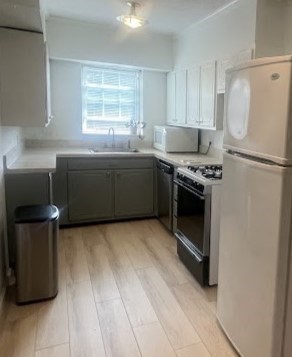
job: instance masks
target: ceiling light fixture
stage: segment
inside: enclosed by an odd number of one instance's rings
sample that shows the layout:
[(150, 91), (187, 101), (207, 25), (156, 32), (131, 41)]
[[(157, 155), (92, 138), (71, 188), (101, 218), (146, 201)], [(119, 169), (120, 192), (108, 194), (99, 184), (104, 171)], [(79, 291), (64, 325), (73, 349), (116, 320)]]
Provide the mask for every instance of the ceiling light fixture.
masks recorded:
[(141, 17), (136, 15), (136, 7), (139, 7), (140, 5), (139, 3), (133, 2), (127, 2), (127, 5), (130, 6), (130, 11), (129, 15), (122, 15), (117, 17), (117, 20), (132, 28), (137, 28), (142, 26), (148, 23), (148, 21)]

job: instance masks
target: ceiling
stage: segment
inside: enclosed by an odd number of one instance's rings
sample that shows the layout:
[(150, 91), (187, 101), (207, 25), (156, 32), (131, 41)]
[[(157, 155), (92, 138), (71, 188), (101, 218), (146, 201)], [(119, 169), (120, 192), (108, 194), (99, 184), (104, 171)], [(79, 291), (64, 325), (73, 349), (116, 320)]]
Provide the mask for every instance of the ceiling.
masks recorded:
[[(150, 23), (146, 26), (150, 30), (164, 33), (177, 34), (192, 24), (204, 18), (231, 3), (235, 2), (235, 0), (137, 0), (141, 5), (137, 10), (137, 14), (146, 18)], [(123, 26), (116, 21), (116, 17), (122, 14), (126, 14), (130, 11), (124, 0), (42, 0), (47, 16), (55, 16), (96, 23), (105, 23), (118, 26)]]

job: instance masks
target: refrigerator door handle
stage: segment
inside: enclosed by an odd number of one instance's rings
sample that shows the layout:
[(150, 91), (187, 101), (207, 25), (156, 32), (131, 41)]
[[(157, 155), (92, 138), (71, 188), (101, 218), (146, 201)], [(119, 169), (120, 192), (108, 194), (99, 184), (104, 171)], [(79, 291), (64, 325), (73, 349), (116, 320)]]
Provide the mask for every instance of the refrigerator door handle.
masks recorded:
[(255, 157), (253, 157), (235, 152), (227, 151), (225, 151), (224, 154), (236, 161), (239, 162), (246, 164), (248, 163), (250, 167), (251, 166), (256, 167), (262, 170), (277, 171), (280, 173), (284, 171), (287, 168), (285, 167), (277, 164), (271, 161), (265, 160), (261, 160)]

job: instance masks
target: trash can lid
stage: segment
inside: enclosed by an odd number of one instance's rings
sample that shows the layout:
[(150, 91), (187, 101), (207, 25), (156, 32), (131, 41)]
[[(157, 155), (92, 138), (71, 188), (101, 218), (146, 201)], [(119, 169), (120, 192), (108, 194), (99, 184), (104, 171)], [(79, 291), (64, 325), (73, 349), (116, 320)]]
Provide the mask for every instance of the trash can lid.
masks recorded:
[(15, 223), (32, 223), (41, 222), (52, 221), (58, 218), (59, 216), (59, 212), (57, 207), (53, 205), (31, 205), (29, 206), (21, 206), (16, 208), (15, 213)]

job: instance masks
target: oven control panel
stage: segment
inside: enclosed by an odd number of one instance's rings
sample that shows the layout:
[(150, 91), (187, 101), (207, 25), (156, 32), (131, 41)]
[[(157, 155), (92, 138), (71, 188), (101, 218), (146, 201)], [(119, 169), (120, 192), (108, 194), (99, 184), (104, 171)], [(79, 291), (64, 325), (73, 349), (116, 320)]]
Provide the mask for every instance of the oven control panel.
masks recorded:
[(178, 182), (180, 182), (186, 184), (186, 186), (194, 189), (199, 192), (203, 194), (205, 193), (205, 187), (203, 184), (196, 181), (180, 173), (178, 173), (176, 178)]

